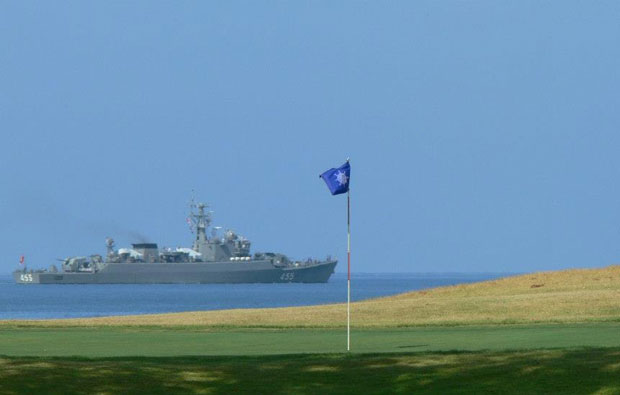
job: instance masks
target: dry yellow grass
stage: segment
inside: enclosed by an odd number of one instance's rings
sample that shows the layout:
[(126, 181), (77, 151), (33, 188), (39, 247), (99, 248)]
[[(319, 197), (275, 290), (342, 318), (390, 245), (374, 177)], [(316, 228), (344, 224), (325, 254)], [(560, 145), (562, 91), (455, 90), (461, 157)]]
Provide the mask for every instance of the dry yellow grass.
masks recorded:
[[(352, 325), (357, 328), (364, 327), (396, 327), (400, 326), (558, 323), (598, 321), (620, 321), (620, 265), (598, 269), (578, 269), (528, 274), (483, 282), (438, 288), (352, 303)], [(343, 327), (346, 319), (346, 306), (342, 304), (316, 306), (262, 309), (241, 309), (146, 315), (36, 321), (0, 321), (0, 326), (184, 326), (217, 327), (225, 326), (240, 327)]]

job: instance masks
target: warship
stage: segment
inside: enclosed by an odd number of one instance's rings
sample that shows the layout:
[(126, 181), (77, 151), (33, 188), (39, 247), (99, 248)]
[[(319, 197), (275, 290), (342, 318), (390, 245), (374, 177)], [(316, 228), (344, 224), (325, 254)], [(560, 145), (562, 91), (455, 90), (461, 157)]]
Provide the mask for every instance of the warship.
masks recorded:
[(132, 248), (123, 248), (115, 249), (114, 239), (106, 238), (107, 252), (105, 258), (97, 254), (86, 256), (74, 256), (62, 260), (60, 270), (54, 265), (44, 270), (29, 270), (25, 267), (12, 273), (15, 280), (19, 284), (98, 284), (123, 283), (131, 284), (144, 283), (313, 283), (328, 282), (338, 261), (328, 256), (325, 260), (309, 259), (301, 261), (295, 261), (281, 253), (266, 252), (250, 254), (251, 241), (228, 229), (221, 237), (218, 233), (221, 227), (212, 227), (210, 237), (206, 233), (212, 222), (212, 212), (206, 210), (206, 204), (196, 204), (192, 203), (187, 221), (195, 237), (192, 247), (161, 248), (155, 243), (142, 243), (132, 244)]

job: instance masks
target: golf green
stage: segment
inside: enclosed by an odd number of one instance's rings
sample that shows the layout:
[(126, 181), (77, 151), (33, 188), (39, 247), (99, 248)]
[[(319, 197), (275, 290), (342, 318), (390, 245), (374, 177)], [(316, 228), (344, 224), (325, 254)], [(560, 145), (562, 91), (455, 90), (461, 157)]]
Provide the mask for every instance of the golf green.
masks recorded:
[[(295, 354), (308, 353), (337, 353), (346, 351), (346, 334), (343, 330), (323, 329), (236, 329), (206, 330), (186, 328), (179, 329), (112, 327), (94, 328), (0, 328), (0, 355), (11, 356), (62, 356), (107, 357), (142, 356), (156, 357), (181, 356)], [(566, 325), (431, 327), (354, 330), (352, 334), (352, 353), (389, 353), (451, 351), (516, 350), (585, 347), (620, 347), (620, 323), (593, 323)]]

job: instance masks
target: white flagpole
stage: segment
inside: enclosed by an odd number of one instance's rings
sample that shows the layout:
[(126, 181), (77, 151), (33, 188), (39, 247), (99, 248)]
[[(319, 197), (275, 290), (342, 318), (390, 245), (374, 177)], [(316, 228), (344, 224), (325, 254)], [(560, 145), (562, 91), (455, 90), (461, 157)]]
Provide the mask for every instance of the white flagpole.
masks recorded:
[(350, 351), (350, 291), (351, 273), (350, 254), (351, 256), (350, 239), (350, 188), (347, 192), (347, 252), (348, 266), (347, 289), (347, 351)]

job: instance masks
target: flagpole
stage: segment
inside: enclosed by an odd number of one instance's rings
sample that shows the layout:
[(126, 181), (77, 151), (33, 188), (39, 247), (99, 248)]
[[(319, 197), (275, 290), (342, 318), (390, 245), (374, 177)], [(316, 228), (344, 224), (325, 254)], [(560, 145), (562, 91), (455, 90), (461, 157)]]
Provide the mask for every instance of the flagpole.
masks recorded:
[(351, 264), (350, 257), (351, 253), (350, 242), (350, 188), (347, 192), (347, 255), (348, 265), (347, 288), (347, 351), (350, 351), (350, 293), (351, 271)]
[(350, 313), (351, 291), (351, 242), (350, 219), (350, 171), (349, 158), (347, 158), (346, 163), (338, 168), (339, 169), (332, 168), (319, 175), (325, 182), (332, 195), (338, 195), (347, 192), (347, 351), (350, 351)]

